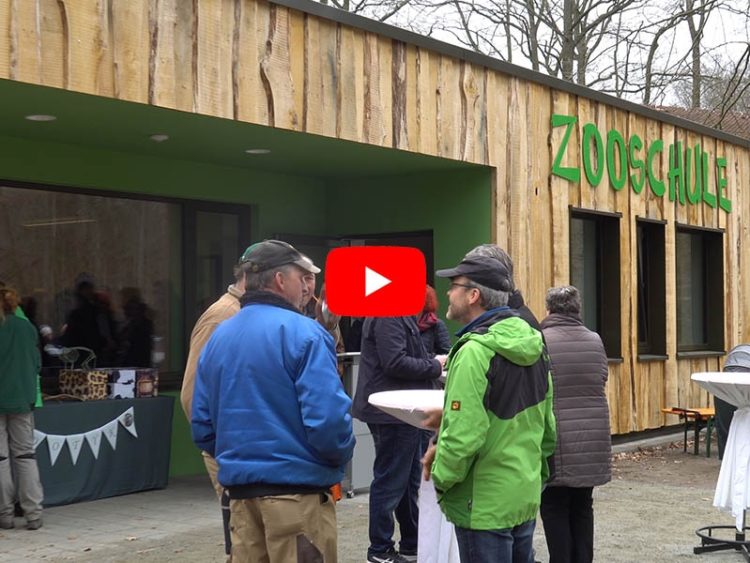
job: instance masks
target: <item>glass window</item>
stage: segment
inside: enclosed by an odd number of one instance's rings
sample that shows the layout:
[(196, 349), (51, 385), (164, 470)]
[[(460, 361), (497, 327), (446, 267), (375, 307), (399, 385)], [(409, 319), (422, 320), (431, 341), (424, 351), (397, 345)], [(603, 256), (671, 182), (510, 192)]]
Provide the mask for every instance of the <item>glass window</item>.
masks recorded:
[(678, 351), (720, 351), (724, 349), (723, 283), (723, 236), (720, 232), (678, 227), (676, 235), (676, 276), (677, 298), (677, 335)]
[(181, 302), (181, 286), (173, 284), (170, 272), (179, 268), (181, 261), (181, 213), (179, 204), (0, 186), (0, 250), (1, 278), (4, 283), (17, 289), (23, 300), (25, 312), (38, 327), (46, 326), (45, 335), (55, 343), (65, 346), (81, 346), (95, 350), (98, 366), (121, 366), (148, 367), (154, 364), (165, 370), (181, 370), (182, 356), (170, 353), (169, 342), (182, 337), (181, 326), (174, 326), (175, 306)]
[(665, 248), (664, 223), (641, 220), (636, 221), (637, 236), (637, 304), (638, 336), (638, 353), (645, 355), (666, 355), (665, 292)]
[(621, 354), (620, 335), (620, 311), (619, 216), (607, 215), (575, 210), (571, 214), (570, 231), (570, 271), (571, 283), (580, 290), (582, 301), (582, 318), (586, 326), (600, 335), (609, 358), (619, 358)]
[[(250, 239), (250, 206), (178, 200), (160, 201), (66, 192), (58, 189), (0, 186), (0, 281), (17, 289), (24, 300), (24, 311), (39, 328), (45, 327), (44, 337), (57, 347), (82, 346), (96, 351), (98, 367), (159, 367), (163, 385), (179, 385), (184, 368), (185, 346), (196, 318), (233, 283), (233, 266)], [(61, 364), (54, 356), (44, 355), (50, 377)]]

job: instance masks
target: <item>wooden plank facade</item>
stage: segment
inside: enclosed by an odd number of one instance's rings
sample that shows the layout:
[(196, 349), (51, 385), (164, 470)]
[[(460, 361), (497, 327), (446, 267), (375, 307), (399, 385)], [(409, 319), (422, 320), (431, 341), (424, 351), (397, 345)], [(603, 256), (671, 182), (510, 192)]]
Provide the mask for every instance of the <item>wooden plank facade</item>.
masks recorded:
[[(614, 433), (624, 433), (673, 423), (658, 412), (662, 406), (708, 405), (708, 396), (689, 381), (690, 372), (721, 369), (721, 357), (678, 359), (676, 337), (675, 224), (724, 229), (725, 350), (750, 339), (750, 262), (740, 251), (749, 236), (750, 198), (745, 189), (750, 183), (750, 152), (748, 146), (668, 118), (656, 119), (654, 113), (628, 104), (609, 104), (599, 96), (528, 78), (529, 73), (503, 72), (487, 60), (486, 66), (448, 46), (442, 52), (339, 21), (317, 15), (322, 8), (299, 3), (299, 10), (262, 0), (11, 0), (0, 3), (0, 78), (146, 104), (487, 165), (494, 168), (494, 240), (515, 258), (515, 278), (533, 310), (541, 315), (547, 287), (569, 283), (569, 242), (570, 207), (623, 214), (620, 226), (621, 340), (622, 362), (611, 364), (608, 390)], [(653, 194), (650, 190), (610, 189), (606, 170), (599, 186), (591, 186), (583, 173), (577, 183), (549, 173), (567, 128), (550, 126), (553, 114), (578, 116), (560, 165), (581, 167), (583, 126), (592, 122), (603, 135), (615, 128), (626, 140), (636, 133), (648, 147), (651, 141), (662, 138), (666, 147), (652, 167), (663, 178), (670, 166), (667, 145), (678, 140), (691, 147), (700, 141), (711, 162), (724, 155), (727, 162), (727, 196), (733, 203), (732, 213), (705, 205), (686, 205)], [(666, 221), (666, 292), (667, 360), (642, 362), (637, 358), (636, 217)], [(716, 175), (708, 174), (712, 192), (716, 193)]]

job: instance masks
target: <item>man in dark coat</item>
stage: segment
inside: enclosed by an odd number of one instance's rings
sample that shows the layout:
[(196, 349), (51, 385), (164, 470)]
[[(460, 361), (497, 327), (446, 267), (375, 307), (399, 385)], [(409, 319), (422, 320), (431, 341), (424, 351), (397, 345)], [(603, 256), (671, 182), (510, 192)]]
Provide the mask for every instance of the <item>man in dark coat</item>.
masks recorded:
[[(373, 563), (399, 563), (416, 560), (418, 521), (417, 497), (420, 484), (421, 460), (429, 439), (429, 433), (404, 423), (367, 403), (370, 394), (382, 391), (435, 388), (445, 360), (444, 355), (434, 359), (429, 357), (425, 349), (414, 317), (400, 317), (366, 318), (364, 322), (358, 382), (352, 410), (354, 416), (368, 425), (374, 441), (375, 455), (369, 505), (369, 532), (370, 544), (367, 554), (367, 561)], [(401, 539), (398, 553), (393, 540), (394, 526), (394, 512), (399, 525)]]
[(551, 563), (587, 563), (593, 561), (593, 487), (607, 483), (611, 478), (611, 436), (605, 386), (608, 376), (607, 359), (600, 336), (585, 327), (580, 317), (581, 302), (578, 290), (573, 285), (548, 289), (546, 305), (549, 314), (541, 323), (551, 362), (554, 391), (554, 411), (557, 422), (557, 441), (554, 457), (554, 476), (548, 483), (542, 494), (541, 512)]
[(464, 256), (464, 259), (475, 257), (487, 257), (494, 258), (500, 261), (510, 275), (511, 290), (508, 302), (508, 305), (511, 309), (516, 310), (521, 318), (534, 328), (541, 331), (541, 327), (539, 322), (533, 313), (525, 303), (522, 293), (515, 285), (513, 278), (513, 262), (508, 253), (496, 244), (487, 243), (476, 246)]

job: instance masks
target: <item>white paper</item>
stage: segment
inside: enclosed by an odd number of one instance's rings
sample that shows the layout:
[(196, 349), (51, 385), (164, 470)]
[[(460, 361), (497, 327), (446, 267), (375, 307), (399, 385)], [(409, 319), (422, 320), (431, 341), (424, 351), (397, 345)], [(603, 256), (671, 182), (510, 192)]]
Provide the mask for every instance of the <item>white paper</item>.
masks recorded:
[(100, 428), (85, 433), (84, 435), (86, 440), (88, 443), (93, 455), (95, 459), (98, 459), (98, 455), (100, 448), (102, 436), (102, 429)]
[(82, 446), (84, 442), (84, 434), (72, 434), (66, 436), (66, 439), (70, 453), (73, 465), (75, 465), (79, 456)]
[(66, 442), (66, 437), (64, 436), (47, 434), (47, 440), (50, 456), (50, 461), (52, 467), (55, 463), (62, 449)]

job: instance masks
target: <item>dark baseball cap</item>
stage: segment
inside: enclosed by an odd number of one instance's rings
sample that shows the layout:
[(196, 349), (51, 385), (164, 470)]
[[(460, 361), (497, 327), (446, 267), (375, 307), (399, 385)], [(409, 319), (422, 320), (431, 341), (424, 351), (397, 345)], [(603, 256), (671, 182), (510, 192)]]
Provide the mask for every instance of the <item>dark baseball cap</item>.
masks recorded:
[(317, 275), (321, 270), (313, 263), (311, 259), (301, 253), (290, 244), (279, 240), (266, 240), (255, 244), (247, 248), (239, 260), (239, 265), (251, 264), (250, 271), (255, 272), (266, 271), (270, 269), (288, 264), (294, 264), (306, 271)]
[(464, 276), (470, 280), (489, 288), (506, 292), (510, 292), (512, 288), (511, 277), (506, 267), (498, 260), (492, 257), (480, 256), (473, 256), (469, 258), (465, 258), (454, 268), (438, 270), (436, 273), (437, 277), (449, 278)]

